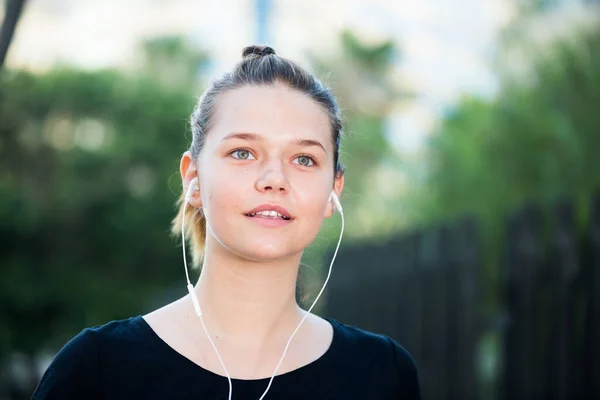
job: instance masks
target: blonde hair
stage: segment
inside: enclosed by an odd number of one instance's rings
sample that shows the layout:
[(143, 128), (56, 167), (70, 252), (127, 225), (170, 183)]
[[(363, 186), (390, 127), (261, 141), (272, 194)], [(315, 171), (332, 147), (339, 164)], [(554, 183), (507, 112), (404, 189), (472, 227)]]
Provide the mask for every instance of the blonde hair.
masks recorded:
[(206, 220), (202, 208), (197, 208), (188, 204), (187, 207), (184, 207), (185, 193), (182, 193), (176, 204), (178, 208), (177, 216), (172, 220), (171, 227), (171, 232), (175, 237), (179, 237), (182, 233), (182, 225), (185, 218), (185, 229), (184, 234), (192, 254), (193, 262), (193, 266), (198, 269), (201, 264), (203, 257), (206, 238)]
[[(277, 56), (272, 48), (265, 46), (248, 46), (243, 51), (243, 58), (235, 67), (232, 72), (227, 73), (212, 83), (201, 96), (191, 116), (192, 143), (190, 149), (193, 160), (197, 160), (203, 147), (206, 134), (210, 128), (214, 116), (216, 99), (223, 92), (248, 85), (271, 85), (277, 82), (285, 83), (291, 88), (309, 96), (328, 113), (331, 124), (331, 131), (334, 148), (334, 176), (343, 176), (344, 168), (339, 160), (339, 152), (342, 133), (341, 113), (337, 102), (330, 89), (324, 85), (312, 75), (290, 60)], [(176, 236), (181, 235), (182, 224), (184, 220), (186, 230), (184, 234), (190, 245), (194, 266), (199, 267), (203, 259), (206, 237), (206, 222), (203, 210), (190, 206), (184, 207), (185, 195), (183, 192), (177, 202), (178, 212), (171, 225), (171, 231)]]

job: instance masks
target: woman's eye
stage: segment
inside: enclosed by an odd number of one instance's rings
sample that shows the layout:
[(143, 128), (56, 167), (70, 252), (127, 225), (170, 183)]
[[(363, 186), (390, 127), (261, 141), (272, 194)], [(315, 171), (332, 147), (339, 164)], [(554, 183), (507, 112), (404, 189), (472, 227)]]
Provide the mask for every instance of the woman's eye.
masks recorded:
[(304, 155), (303, 155), (296, 158), (298, 164), (304, 166), (312, 166), (314, 165), (314, 161), (311, 157)]
[(236, 150), (231, 153), (234, 157), (234, 158), (242, 160), (247, 160), (253, 158), (252, 154), (247, 150), (245, 149), (239, 149), (237, 150)]

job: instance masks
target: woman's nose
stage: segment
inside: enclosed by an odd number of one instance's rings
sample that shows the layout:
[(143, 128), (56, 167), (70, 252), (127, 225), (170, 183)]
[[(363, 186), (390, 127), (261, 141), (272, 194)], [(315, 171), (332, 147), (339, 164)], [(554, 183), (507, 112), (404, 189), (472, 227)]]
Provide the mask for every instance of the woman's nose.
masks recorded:
[(259, 178), (257, 179), (256, 186), (257, 190), (262, 192), (269, 191), (285, 193), (289, 188), (289, 183), (286, 176), (283, 163), (280, 161), (273, 161), (268, 163), (267, 163), (261, 171)]

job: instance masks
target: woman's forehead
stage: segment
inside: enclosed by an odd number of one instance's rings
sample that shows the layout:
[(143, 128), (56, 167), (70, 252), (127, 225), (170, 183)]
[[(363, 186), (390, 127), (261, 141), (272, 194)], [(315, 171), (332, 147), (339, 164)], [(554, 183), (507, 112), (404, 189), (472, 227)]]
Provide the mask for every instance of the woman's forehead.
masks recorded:
[(303, 93), (280, 84), (259, 86), (249, 85), (225, 92), (217, 97), (209, 138), (219, 142), (226, 136), (234, 132), (251, 133), (259, 135), (267, 139), (292, 140), (297, 138), (320, 140), (326, 143), (331, 143), (331, 124), (329, 116), (322, 106), (307, 95)]

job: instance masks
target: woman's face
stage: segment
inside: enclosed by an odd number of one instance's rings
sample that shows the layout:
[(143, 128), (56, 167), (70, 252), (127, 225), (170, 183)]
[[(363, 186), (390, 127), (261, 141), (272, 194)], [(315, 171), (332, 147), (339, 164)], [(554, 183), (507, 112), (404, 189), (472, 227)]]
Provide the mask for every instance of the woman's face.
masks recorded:
[[(329, 117), (319, 104), (306, 95), (282, 85), (271, 86), (246, 86), (220, 94), (217, 102), (211, 128), (207, 135), (204, 147), (197, 161), (200, 186), (199, 198), (207, 221), (207, 246), (214, 240), (226, 249), (244, 258), (259, 261), (273, 260), (296, 254), (308, 246), (318, 234), (324, 218), (333, 214), (332, 204), (328, 200), (334, 185), (333, 161), (334, 155)], [(337, 194), (342, 190), (343, 177), (334, 184)]]

